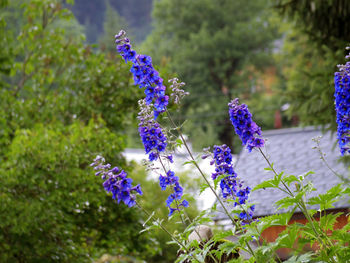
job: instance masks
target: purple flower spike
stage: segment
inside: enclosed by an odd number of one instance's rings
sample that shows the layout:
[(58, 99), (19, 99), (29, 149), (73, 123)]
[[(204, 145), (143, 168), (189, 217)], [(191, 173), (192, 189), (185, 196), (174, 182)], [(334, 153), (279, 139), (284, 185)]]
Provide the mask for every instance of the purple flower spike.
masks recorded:
[[(341, 155), (343, 155), (350, 152), (350, 62), (348, 62), (344, 65), (339, 65), (339, 72), (336, 72), (334, 77), (335, 89), (334, 98), (335, 96), (335, 106), (337, 117), (336, 121), (338, 126), (337, 132), (337, 136)], [(350, 58), (350, 54), (345, 57)]]
[(264, 146), (264, 141), (261, 137), (261, 129), (252, 119), (252, 115), (249, 111), (247, 105), (243, 104), (239, 105), (238, 97), (233, 100), (228, 104), (229, 110), (230, 119), (235, 129), (236, 134), (240, 137), (243, 145), (245, 145), (249, 152), (255, 147), (260, 148)]
[(120, 33), (115, 36), (116, 40), (115, 43), (117, 44), (116, 48), (118, 53), (122, 56), (125, 62), (131, 61), (133, 65), (130, 70), (133, 75), (135, 85), (137, 85), (141, 88), (145, 89), (146, 103), (149, 105), (153, 103), (154, 105), (154, 119), (156, 119), (161, 113), (165, 112), (168, 104), (168, 96), (165, 95), (165, 86), (163, 85), (163, 81), (160, 77), (158, 72), (154, 68), (152, 64), (152, 60), (149, 56), (138, 54), (133, 50), (129, 39), (125, 37), (125, 31), (120, 31)]
[(92, 164), (94, 170), (98, 170), (97, 175), (101, 175), (101, 178), (104, 180), (103, 185), (104, 188), (107, 193), (112, 193), (112, 198), (117, 200), (119, 205), (122, 200), (127, 206), (131, 207), (136, 204), (136, 194), (141, 195), (143, 194), (140, 185), (132, 187), (132, 179), (127, 177), (127, 173), (123, 170), (120, 170), (117, 166), (110, 170), (111, 165), (109, 164), (104, 165), (105, 160), (102, 156), (97, 156)]
[[(225, 144), (221, 146), (215, 145), (213, 151), (214, 157), (212, 161), (211, 160), (211, 165), (215, 164), (215, 171), (212, 175), (213, 180), (220, 176), (226, 176), (220, 180), (220, 185), (222, 196), (225, 199), (231, 198), (231, 199), (235, 200), (234, 206), (246, 204), (251, 189), (248, 187), (243, 188), (243, 185), (237, 177), (232, 165), (232, 160), (231, 149)], [(245, 220), (252, 219), (254, 207), (252, 208), (248, 208), (248, 215), (246, 211), (245, 211), (238, 215), (239, 219)]]

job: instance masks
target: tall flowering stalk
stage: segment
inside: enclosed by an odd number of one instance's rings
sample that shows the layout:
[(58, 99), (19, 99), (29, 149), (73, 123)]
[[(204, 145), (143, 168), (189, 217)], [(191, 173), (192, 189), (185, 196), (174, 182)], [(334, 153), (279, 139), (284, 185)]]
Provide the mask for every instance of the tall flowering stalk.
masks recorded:
[[(339, 71), (340, 72), (336, 72), (334, 77), (335, 91), (334, 95), (335, 99), (335, 106), (337, 117), (336, 121), (338, 126), (337, 132), (337, 136), (341, 154), (350, 153), (350, 62), (348, 62), (344, 65), (338, 65)], [(350, 54), (345, 57), (350, 59)], [(350, 49), (348, 46), (347, 49)]]
[(163, 84), (163, 80), (153, 66), (151, 57), (144, 55), (138, 54), (133, 50), (129, 39), (125, 37), (126, 33), (122, 29), (115, 37), (116, 46), (117, 50), (126, 62), (131, 61), (133, 65), (130, 70), (133, 75), (135, 85), (136, 85), (143, 89), (146, 96), (146, 102), (148, 106), (153, 103), (154, 117), (156, 119), (160, 113), (165, 112), (166, 108), (168, 104), (169, 97), (165, 93), (166, 88)]
[(264, 146), (264, 140), (260, 137), (262, 136), (261, 132), (261, 128), (252, 120), (252, 115), (249, 110), (246, 104), (239, 105), (239, 101), (237, 97), (236, 99), (232, 100), (228, 105), (229, 107), (229, 111), (230, 119), (235, 129), (236, 133), (240, 138), (242, 142), (250, 152), (255, 147), (259, 148)]
[[(173, 163), (173, 155), (161, 155), (165, 152), (167, 145), (167, 139), (163, 130), (156, 120), (160, 113), (165, 112), (168, 104), (169, 98), (165, 93), (166, 88), (163, 84), (163, 80), (158, 73), (153, 67), (151, 57), (144, 55), (137, 54), (131, 47), (129, 39), (125, 37), (126, 32), (122, 30), (114, 37), (116, 38), (117, 50), (126, 62), (131, 61), (133, 65), (130, 70), (133, 75), (135, 85), (144, 89), (145, 99), (139, 101), (140, 111), (138, 116), (139, 122), (139, 133), (150, 162), (159, 161), (163, 168), (165, 174), (159, 174), (159, 182), (161, 190), (165, 190), (169, 186), (172, 192), (166, 201), (166, 205), (169, 210), (169, 217), (175, 212), (179, 211), (184, 207), (188, 207), (189, 204), (187, 200), (181, 200), (183, 195), (183, 189), (179, 183), (179, 179), (174, 172), (166, 168), (161, 159), (164, 158)], [(181, 98), (181, 83), (177, 85), (177, 80), (174, 79), (172, 85), (175, 96), (175, 102)]]
[[(250, 193), (251, 189), (250, 187), (244, 187), (243, 184), (237, 176), (233, 168), (231, 150), (226, 144), (219, 146), (214, 145), (214, 157), (211, 162), (211, 166), (215, 164), (215, 172), (211, 174), (213, 180), (221, 176), (225, 176), (220, 181), (220, 186), (222, 195), (224, 199), (231, 198), (235, 200), (234, 205), (235, 207), (244, 205), (247, 202), (249, 193)], [(253, 216), (254, 205), (247, 209), (243, 209), (237, 216), (242, 220), (251, 220)]]
[(187, 200), (181, 200), (183, 193), (183, 189), (179, 183), (179, 179), (174, 172), (166, 168), (162, 160), (164, 159), (171, 163), (173, 162), (173, 156), (168, 154), (164, 154), (166, 149), (167, 143), (167, 139), (165, 135), (163, 130), (157, 122), (155, 121), (151, 112), (151, 105), (148, 105), (145, 100), (140, 100), (139, 103), (140, 111), (138, 115), (139, 123), (139, 131), (145, 150), (149, 157), (149, 161), (152, 162), (159, 160), (163, 168), (165, 174), (159, 174), (159, 184), (163, 192), (169, 186), (172, 192), (166, 201), (166, 205), (169, 210), (169, 216), (171, 216), (174, 212), (179, 211), (183, 208), (190, 206)]
[(140, 205), (136, 200), (136, 195), (143, 195), (140, 185), (132, 187), (132, 178), (127, 178), (127, 174), (124, 170), (120, 170), (117, 166), (111, 169), (111, 165), (109, 163), (105, 164), (105, 160), (102, 156), (98, 155), (93, 161), (90, 165), (96, 171), (95, 175), (101, 177), (104, 181), (103, 186), (107, 193), (112, 193), (112, 198), (117, 200), (119, 205), (122, 200), (127, 206), (132, 207), (136, 205), (149, 217), (145, 224), (145, 226), (148, 220), (153, 220), (153, 225), (157, 225), (175, 241), (182, 249), (188, 253), (190, 258), (192, 258), (196, 261), (199, 262), (199, 261), (196, 255), (190, 255), (190, 252), (186, 246), (177, 238), (172, 234), (169, 231), (162, 223), (162, 222), (153, 218), (153, 214), (151, 214)]

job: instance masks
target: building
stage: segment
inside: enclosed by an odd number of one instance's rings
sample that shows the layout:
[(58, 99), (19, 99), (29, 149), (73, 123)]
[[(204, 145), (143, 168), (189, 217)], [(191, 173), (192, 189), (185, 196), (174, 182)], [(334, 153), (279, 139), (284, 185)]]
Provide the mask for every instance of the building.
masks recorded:
[[(336, 142), (336, 137), (329, 132), (322, 134), (321, 129), (313, 127), (308, 127), (304, 128), (295, 128), (281, 129), (263, 132), (263, 135), (266, 140), (266, 145), (263, 150), (273, 164), (275, 169), (279, 172), (283, 171), (287, 174), (291, 174), (297, 176), (301, 176), (310, 171), (315, 172), (307, 176), (305, 180), (311, 180), (317, 191), (312, 192), (309, 197), (324, 193), (332, 187), (343, 182), (341, 178), (337, 176), (331, 171), (320, 157), (319, 150), (313, 148), (318, 145), (312, 139), (322, 135), (319, 145), (329, 166), (341, 176), (345, 178), (349, 178), (349, 168), (344, 163), (338, 162), (340, 156), (340, 152)], [(245, 184), (253, 188), (258, 184), (265, 180), (273, 178), (273, 173), (263, 169), (269, 166), (259, 151), (253, 151), (250, 153), (245, 149), (243, 149), (236, 163), (235, 170), (239, 177), (244, 180)], [(284, 193), (277, 189), (267, 188), (255, 191), (250, 194), (250, 203), (256, 204), (256, 209), (253, 217), (261, 217), (279, 213), (287, 212), (286, 209), (277, 210), (275, 202), (285, 197)], [(335, 228), (342, 228), (347, 222), (346, 214), (350, 211), (349, 200), (341, 200), (333, 204), (335, 208), (328, 210), (329, 213), (336, 212), (345, 212), (338, 219)], [(274, 241), (285, 227), (281, 226), (274, 226), (265, 230), (262, 234), (262, 238), (269, 242)], [(289, 223), (297, 222), (305, 223), (306, 219), (300, 211), (296, 210)], [(223, 213), (219, 212), (215, 218), (216, 224), (226, 224), (227, 228), (228, 219)], [(280, 258), (284, 259), (288, 257), (288, 250), (278, 251)], [(309, 207), (313, 209), (318, 209), (318, 207)]]

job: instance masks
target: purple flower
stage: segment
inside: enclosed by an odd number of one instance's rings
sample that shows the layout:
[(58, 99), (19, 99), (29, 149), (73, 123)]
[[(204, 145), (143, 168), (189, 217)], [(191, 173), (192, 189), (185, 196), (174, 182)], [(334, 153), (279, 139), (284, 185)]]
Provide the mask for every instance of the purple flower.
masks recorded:
[(188, 201), (187, 200), (183, 200), (179, 205), (178, 208), (175, 208), (169, 207), (169, 212), (168, 216), (170, 217), (175, 211), (180, 211), (180, 207), (182, 206), (183, 207), (188, 207), (189, 205)]
[(160, 112), (167, 110), (166, 109), (167, 104), (168, 106), (168, 96), (159, 96), (156, 101), (154, 105), (155, 109)]
[(117, 200), (119, 204), (122, 200), (127, 206), (131, 207), (136, 204), (136, 194), (143, 195), (140, 184), (132, 188), (132, 178), (127, 178), (127, 174), (124, 170), (120, 170), (117, 166), (110, 170), (111, 165), (109, 164), (104, 165), (105, 160), (102, 156), (97, 156), (94, 161), (91, 165), (96, 170), (98, 170), (97, 174), (102, 176), (100, 177), (104, 180), (103, 185), (104, 188), (107, 193), (112, 193), (112, 198)]
[(164, 152), (167, 145), (167, 139), (164, 134), (158, 123), (153, 120), (145, 121), (141, 120), (140, 124), (139, 125), (139, 133), (146, 152), (149, 156), (149, 161), (154, 161), (158, 159), (159, 155), (159, 153)]
[(154, 161), (158, 159), (158, 154), (154, 152), (151, 152), (149, 155), (149, 159), (150, 161)]
[(236, 177), (237, 176), (233, 169), (232, 164), (232, 157), (230, 148), (226, 145), (225, 144), (221, 146), (214, 146), (214, 158), (212, 164), (216, 163), (215, 164), (216, 168), (214, 173), (212, 175), (212, 179), (216, 179), (219, 176), (224, 174), (229, 175)]
[[(126, 62), (131, 61), (133, 65), (130, 70), (133, 75), (134, 83), (144, 90), (146, 96), (145, 100), (139, 101), (140, 108), (140, 112), (138, 116), (139, 122), (139, 133), (146, 152), (151, 162), (160, 159), (160, 154), (166, 150), (167, 144), (167, 139), (159, 124), (155, 120), (160, 114), (166, 111), (169, 99), (165, 92), (166, 88), (163, 84), (163, 79), (159, 77), (159, 73), (153, 68), (151, 57), (144, 55), (137, 54), (133, 51), (129, 40), (123, 36), (125, 36), (125, 32), (122, 31), (114, 37), (116, 38), (117, 50)], [(169, 170), (165, 176), (161, 175), (159, 177), (159, 183), (162, 190), (166, 190), (169, 185), (173, 192), (167, 199), (166, 203), (170, 211), (170, 215), (176, 211), (180, 211), (179, 206), (187, 207), (189, 203), (185, 200), (179, 205), (177, 203), (176, 208), (172, 208), (171, 206), (174, 200), (181, 200), (183, 193), (183, 188), (180, 186), (178, 177), (173, 172)], [(173, 157), (169, 154), (166, 158), (171, 162), (173, 162)], [(125, 197), (124, 203), (129, 203), (130, 200)], [(152, 113), (152, 118), (149, 117)]]
[(144, 55), (138, 54), (133, 50), (131, 45), (129, 39), (125, 38), (125, 31), (121, 31), (120, 33), (115, 36), (117, 45), (116, 48), (118, 52), (124, 58), (125, 62), (131, 61), (133, 65), (130, 70), (133, 75), (134, 83), (140, 87), (145, 89), (146, 101), (148, 105), (154, 102), (154, 119), (156, 119), (160, 113), (165, 112), (168, 104), (168, 96), (165, 95), (165, 86), (163, 85), (163, 81), (160, 77), (158, 72), (153, 68), (152, 61), (151, 57)]
[(173, 160), (173, 156), (171, 155), (166, 156), (166, 159), (169, 160), (170, 164), (171, 163), (175, 162)]
[[(225, 176), (220, 181), (220, 186), (222, 195), (224, 199), (232, 198), (231, 199), (235, 200), (234, 206), (246, 204), (251, 189), (248, 187), (243, 188), (243, 185), (237, 177), (237, 175), (234, 171), (232, 164), (232, 160), (231, 149), (225, 144), (221, 146), (215, 145), (213, 151), (214, 157), (211, 163), (213, 166), (215, 163), (215, 172), (211, 175), (214, 180), (219, 176)], [(245, 211), (237, 215), (243, 220), (251, 219), (253, 215), (253, 210), (248, 208), (248, 215)], [(240, 110), (237, 114), (244, 114)]]
[[(350, 92), (350, 62), (348, 62), (344, 65), (339, 65), (339, 72), (336, 72), (334, 77), (335, 89), (334, 98), (335, 96), (335, 106), (337, 117), (336, 119), (338, 127), (337, 132), (337, 136), (341, 154), (342, 156), (346, 153), (350, 153)], [(345, 57), (350, 57), (349, 55)]]
[(188, 207), (188, 203), (185, 199), (179, 205), (177, 201), (176, 204), (176, 208), (172, 208), (171, 206), (175, 200), (181, 200), (183, 193), (183, 188), (180, 186), (179, 179), (175, 174), (173, 171), (169, 170), (166, 175), (167, 176), (160, 175), (159, 178), (159, 184), (162, 190), (164, 191), (169, 186), (172, 190), (172, 192), (168, 197), (166, 201), (166, 205), (169, 209), (170, 211), (169, 216), (173, 214), (176, 211), (180, 211), (180, 206), (187, 207)]
[(264, 146), (264, 141), (261, 137), (261, 129), (252, 119), (252, 115), (249, 111), (247, 105), (243, 104), (239, 105), (238, 97), (229, 103), (229, 111), (230, 119), (235, 129), (236, 134), (241, 138), (242, 144), (246, 146), (250, 153), (254, 147), (260, 148)]

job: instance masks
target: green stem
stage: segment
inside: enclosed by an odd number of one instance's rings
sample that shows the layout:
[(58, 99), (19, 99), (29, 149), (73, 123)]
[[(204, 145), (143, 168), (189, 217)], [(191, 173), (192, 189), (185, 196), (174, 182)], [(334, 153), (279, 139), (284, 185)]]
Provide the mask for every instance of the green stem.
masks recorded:
[[(186, 251), (188, 255), (189, 255), (199, 262), (202, 262), (196, 258), (195, 255), (191, 255), (191, 251), (189, 251), (187, 247), (184, 245), (173, 235), (163, 226), (161, 222), (158, 223), (158, 224), (161, 229), (166, 233), (181, 247)], [(137, 202), (136, 203), (136, 204), (147, 216), (152, 218), (153, 216)]]
[[(316, 228), (314, 224), (314, 222), (310, 216), (306, 207), (306, 205), (303, 199), (302, 198), (299, 202), (298, 200), (298, 206), (303, 213), (306, 218), (309, 222), (313, 230), (317, 237), (318, 241), (322, 244), (327, 248), (327, 245), (321, 237), (320, 234), (320, 232), (316, 230)], [(278, 176), (278, 174), (272, 165), (267, 157), (260, 148), (258, 148), (260, 152), (264, 158), (267, 162), (269, 166), (275, 175), (276, 176)], [(281, 181), (283, 185), (286, 189), (288, 194), (292, 197), (294, 198), (295, 196), (286, 184), (282, 178)], [(328, 240), (328, 236), (321, 230), (321, 235), (326, 237), (327, 241), (331, 242)], [(332, 262), (334, 262), (333, 259), (332, 260)], [(330, 245), (333, 246), (333, 244)], [(331, 257), (329, 257), (330, 258), (331, 260)]]
[(331, 172), (336, 176), (342, 181), (349, 186), (350, 185), (350, 181), (349, 178), (347, 178), (339, 174), (331, 168), (331, 167), (326, 160), (322, 151), (319, 140), (318, 141), (317, 139), (313, 141), (315, 141), (317, 145), (317, 147), (316, 147), (320, 155), (320, 158)]
[[(175, 197), (176, 206), (179, 210), (179, 212), (182, 224), (186, 227), (186, 225), (185, 221), (183, 217), (182, 210), (179, 209), (179, 204), (177, 199)], [(167, 173), (166, 167), (165, 166), (161, 159), (161, 157), (159, 153), (158, 152), (158, 157), (162, 167), (165, 173)], [(200, 234), (195, 227), (194, 230), (202, 242), (204, 242), (204, 241), (200, 235)], [(216, 259), (214, 258), (212, 254), (209, 254), (212, 259), (213, 259), (215, 263), (218, 263)], [(188, 215), (183, 211), (185, 215), (191, 224), (191, 221)], [(174, 194), (174, 190), (172, 186), (172, 190)]]
[[(195, 166), (209, 187), (214, 194), (221, 205), (225, 212), (237, 229), (239, 229), (243, 231), (242, 226), (237, 223), (228, 211), (226, 207), (208, 180), (199, 166), (195, 160), (190, 149), (189, 148), (185, 139), (184, 138), (180, 128), (176, 125), (171, 116), (168, 110), (166, 110), (167, 114), (168, 117), (173, 126), (178, 130), (180, 137), (187, 151)], [(247, 241), (246, 243), (247, 247), (251, 254), (256, 258), (255, 253)]]

